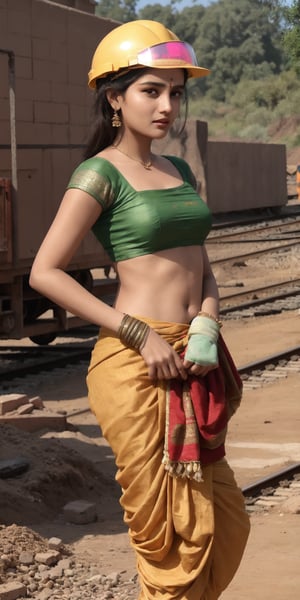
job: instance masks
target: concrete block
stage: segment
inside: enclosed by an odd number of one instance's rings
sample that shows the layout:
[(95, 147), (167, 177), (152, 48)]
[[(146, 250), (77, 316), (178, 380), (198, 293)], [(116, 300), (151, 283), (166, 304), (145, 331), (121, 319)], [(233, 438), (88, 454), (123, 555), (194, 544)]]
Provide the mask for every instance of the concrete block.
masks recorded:
[(16, 109), (17, 119), (20, 121), (28, 122), (32, 124), (33, 120), (34, 111), (33, 108), (33, 102), (32, 100), (28, 100), (17, 98), (16, 105)]
[(32, 80), (33, 76), (32, 62), (31, 58), (19, 56), (17, 61), (16, 62), (16, 72), (17, 78), (28, 79)]
[(36, 122), (45, 123), (69, 123), (69, 118), (68, 106), (66, 103), (36, 102), (34, 104), (35, 120)]
[(34, 562), (34, 556), (32, 552), (28, 551), (22, 551), (19, 556), (19, 563), (21, 563), (23, 565), (32, 565)]
[(48, 566), (54, 565), (57, 563), (60, 558), (60, 554), (58, 551), (52, 550), (51, 551), (38, 553), (35, 556), (35, 561)]
[(34, 432), (43, 429), (49, 429), (57, 431), (65, 431), (67, 424), (66, 416), (55, 413), (46, 413), (46, 411), (34, 413), (27, 415), (10, 415), (0, 416), (0, 425), (6, 423), (24, 431), (30, 432)]
[(27, 595), (27, 590), (25, 586), (20, 582), (15, 581), (17, 582), (11, 582), (3, 584), (0, 585), (0, 600), (16, 600), (16, 599)]
[(27, 13), (24, 5), (25, 3), (23, 1), (24, 10), (19, 11), (15, 10), (10, 10), (8, 14), (8, 28), (12, 33), (24, 35), (24, 34), (29, 35), (31, 34), (31, 21), (30, 8)]
[(39, 396), (36, 396), (29, 399), (29, 403), (33, 405), (35, 409), (41, 410), (44, 408), (44, 404), (42, 400)]
[(3, 415), (14, 410), (18, 409), (19, 407), (28, 403), (28, 397), (27, 395), (19, 394), (6, 394), (0, 396), (0, 415)]
[[(20, 122), (18, 125), (18, 142), (26, 144), (30, 143), (30, 140), (34, 139), (36, 144), (50, 143), (51, 137), (51, 125), (46, 123), (36, 123), (30, 124), (27, 122)], [(33, 154), (33, 152), (29, 150), (26, 150), (28, 157), (24, 159), (24, 162), (28, 162)], [(27, 167), (23, 165), (23, 169), (26, 169)], [(40, 161), (35, 164), (39, 165)]]
[(0, 98), (0, 108), (1, 120), (8, 119), (9, 119), (10, 112), (9, 111), (9, 103), (7, 98)]
[(38, 59), (40, 60), (45, 59), (47, 60), (49, 56), (50, 52), (50, 39), (42, 38), (37, 38), (33, 37), (32, 40), (32, 51), (33, 57)]
[[(13, 35), (13, 50), (17, 58), (18, 57), (20, 56), (25, 57), (31, 57), (31, 36), (20, 32), (16, 35), (12, 32), (7, 31), (6, 33), (9, 33), (12, 37)], [(1, 35), (1, 42), (2, 40), (2, 33)]]
[(30, 414), (34, 410), (34, 406), (30, 403), (28, 403), (21, 406), (17, 409), (18, 416), (19, 415)]
[(65, 520), (72, 523), (77, 524), (85, 524), (93, 522), (97, 519), (96, 505), (90, 502), (82, 500), (78, 500), (76, 501), (72, 501), (65, 505), (63, 509)]
[(60, 550), (62, 548), (63, 544), (62, 539), (56, 537), (52, 537), (48, 540), (48, 544), (49, 548), (56, 550)]

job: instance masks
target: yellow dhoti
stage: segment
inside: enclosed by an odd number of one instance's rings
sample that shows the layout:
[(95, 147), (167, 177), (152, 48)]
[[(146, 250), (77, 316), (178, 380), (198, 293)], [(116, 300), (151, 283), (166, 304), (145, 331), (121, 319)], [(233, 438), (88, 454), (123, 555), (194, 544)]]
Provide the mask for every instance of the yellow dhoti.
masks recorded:
[[(113, 450), (118, 470), (116, 478), (122, 489), (121, 502), (132, 545), (136, 553), (141, 590), (140, 600), (216, 600), (232, 579), (240, 562), (249, 532), (249, 520), (245, 511), (242, 493), (237, 486), (232, 472), (225, 459), (202, 467), (203, 481), (172, 477), (165, 469), (162, 463), (164, 445), (166, 410), (166, 394), (163, 383), (154, 383), (149, 379), (147, 367), (142, 357), (135, 351), (125, 347), (116, 336), (103, 329), (94, 349), (87, 379), (90, 405), (108, 442)], [(181, 324), (146, 321), (172, 345), (186, 334), (187, 326)]]

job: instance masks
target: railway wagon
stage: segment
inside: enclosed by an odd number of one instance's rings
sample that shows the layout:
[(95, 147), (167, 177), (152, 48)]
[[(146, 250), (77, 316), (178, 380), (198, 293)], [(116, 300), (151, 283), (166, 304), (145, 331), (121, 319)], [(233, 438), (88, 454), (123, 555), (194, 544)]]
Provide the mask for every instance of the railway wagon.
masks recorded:
[[(2, 339), (28, 337), (39, 343), (47, 343), (56, 336), (55, 332), (82, 324), (80, 320), (55, 306), (32, 290), (28, 284), (29, 272), (36, 252), (55, 214), (72, 170), (81, 160), (90, 114), (92, 94), (87, 87), (87, 74), (92, 53), (102, 37), (119, 23), (78, 10), (44, 0), (2, 0), (0, 4), (0, 335)], [(93, 278), (91, 270), (109, 265), (109, 258), (90, 233), (69, 266), (71, 274), (100, 296), (110, 293), (110, 286), (115, 287), (115, 281)]]
[(189, 119), (183, 132), (179, 137), (170, 135), (165, 139), (153, 145), (155, 149), (165, 154), (174, 154), (186, 159), (196, 176), (200, 193), (205, 200), (215, 216), (230, 213), (258, 210), (270, 209), (277, 213), (287, 202), (288, 198), (286, 168), (286, 148), (284, 144), (211, 140), (208, 136), (208, 123), (195, 119)]
[[(91, 54), (101, 38), (119, 23), (45, 0), (2, 0), (0, 7), (0, 283), (0, 339), (29, 337), (37, 343), (48, 343), (60, 332), (84, 324), (81, 320), (69, 314), (32, 290), (28, 284), (30, 268), (38, 248), (54, 216), (71, 172), (81, 159), (88, 125), (92, 96), (86, 84)], [(189, 120), (185, 130), (178, 140), (171, 135), (157, 145), (157, 150), (185, 157), (195, 172), (201, 195), (206, 199), (214, 214), (270, 206), (280, 206), (286, 203), (285, 176), (285, 146), (223, 143), (208, 141), (207, 124), (198, 120)], [(97, 278), (98, 269), (110, 266), (109, 258), (90, 233), (69, 266), (69, 272), (100, 297), (116, 292), (116, 279)]]

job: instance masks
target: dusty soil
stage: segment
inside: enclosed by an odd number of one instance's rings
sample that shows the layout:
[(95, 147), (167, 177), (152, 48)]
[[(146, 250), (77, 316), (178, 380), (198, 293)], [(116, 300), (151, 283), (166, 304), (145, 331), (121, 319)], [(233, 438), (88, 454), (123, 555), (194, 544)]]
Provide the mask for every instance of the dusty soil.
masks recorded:
[[(0, 556), (9, 550), (8, 544), (15, 540), (14, 553), (23, 539), (29, 550), (42, 551), (47, 547), (47, 539), (55, 536), (63, 540), (66, 554), (72, 557), (75, 565), (92, 565), (95, 572), (106, 576), (110, 573), (118, 573), (120, 587), (101, 586), (97, 595), (84, 596), (82, 592), (81, 598), (136, 598), (137, 591), (135, 563), (124, 526), (118, 501), (119, 490), (114, 480), (115, 470), (113, 456), (88, 408), (85, 380), (86, 364), (32, 377), (14, 383), (12, 391), (41, 397), (48, 409), (68, 411), (68, 429), (62, 432), (44, 430), (36, 434), (30, 434), (8, 427), (1, 427), (1, 458), (26, 457), (30, 463), (29, 470), (17, 478), (0, 480), (0, 521), (4, 526), (0, 532)], [(300, 460), (299, 373), (294, 373), (274, 384), (269, 384), (258, 390), (246, 390), (241, 407), (230, 423), (227, 445), (227, 457), (235, 471), (238, 483), (244, 486)], [(300, 548), (300, 514), (293, 514), (282, 506), (251, 516), (252, 529), (247, 549), (239, 571), (229, 588), (221, 597), (225, 600), (296, 600), (300, 594), (299, 552)], [(266, 355), (300, 343), (299, 312), (291, 312), (252, 319), (225, 321), (223, 333), (238, 367)], [(260, 262), (228, 271), (219, 271), (217, 275), (220, 284), (230, 278), (232, 282), (243, 279), (246, 285), (253, 285), (263, 278), (273, 280), (275, 269), (279, 281), (286, 278), (287, 268), (291, 277), (296, 275), (299, 262), (292, 253), (280, 264), (271, 261), (267, 270)], [(79, 498), (95, 502), (97, 507), (97, 521), (84, 525), (69, 524), (64, 518), (63, 507), (67, 501)], [(65, 595), (60, 597), (72, 600), (81, 597), (64, 590)], [(0, 569), (0, 584), (6, 580)], [(33, 598), (50, 598), (32, 593)]]

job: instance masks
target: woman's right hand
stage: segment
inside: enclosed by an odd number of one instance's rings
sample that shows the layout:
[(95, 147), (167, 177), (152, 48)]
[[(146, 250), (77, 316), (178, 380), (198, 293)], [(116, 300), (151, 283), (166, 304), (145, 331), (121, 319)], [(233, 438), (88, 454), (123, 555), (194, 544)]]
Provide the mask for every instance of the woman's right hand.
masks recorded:
[(141, 356), (143, 357), (148, 367), (149, 377), (154, 380), (168, 380), (174, 378), (181, 378), (185, 380), (187, 379), (187, 372), (183, 365), (183, 361), (174, 349), (158, 334), (154, 331), (151, 327), (145, 343), (143, 347), (140, 351)]

